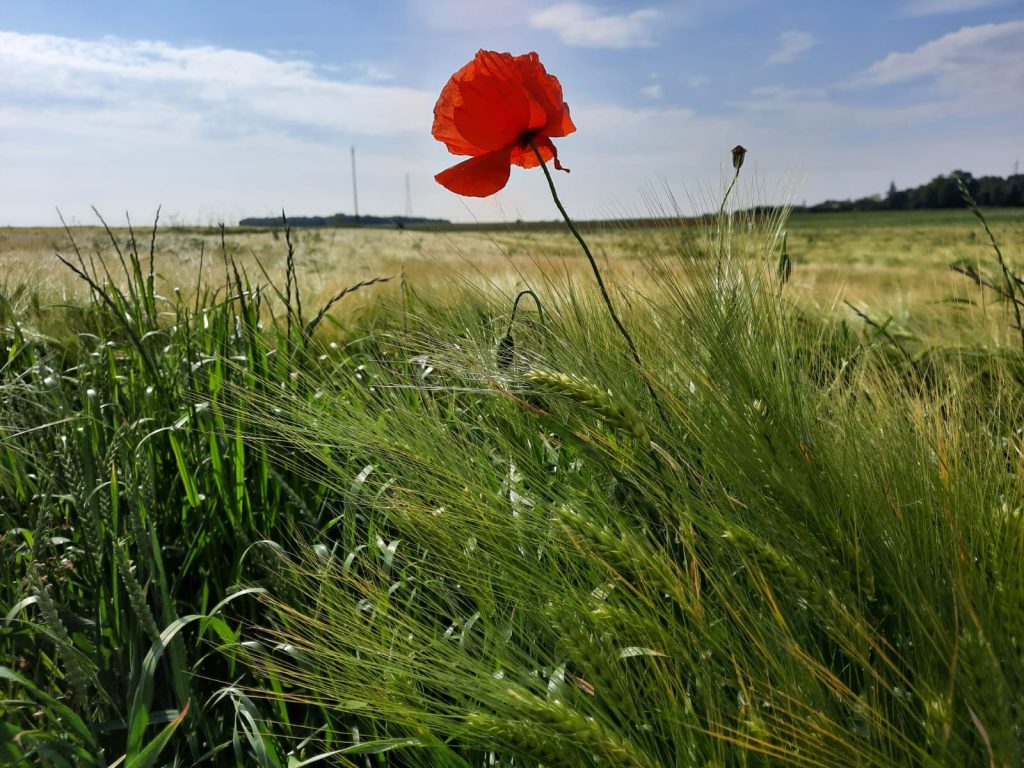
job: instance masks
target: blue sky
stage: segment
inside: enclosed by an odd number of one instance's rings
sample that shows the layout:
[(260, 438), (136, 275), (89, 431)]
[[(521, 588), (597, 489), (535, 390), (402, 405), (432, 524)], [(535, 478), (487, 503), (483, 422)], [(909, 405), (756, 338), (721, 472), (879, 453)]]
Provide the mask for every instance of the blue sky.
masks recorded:
[(809, 202), (884, 192), (891, 181), (904, 188), (959, 167), (980, 174), (1008, 175), (1024, 152), (1024, 7), (1022, 0), (893, 0), (886, 2), (703, 0), (632, 2), (561, 2), (557, 0), (422, 0), (247, 2), (108, 2), (0, 0), (0, 225), (54, 225), (58, 206), (71, 222), (90, 223), (93, 204), (110, 219), (149, 220), (159, 204), (166, 222), (231, 224), (243, 215), (352, 213), (349, 146), (357, 146), (361, 213), (403, 214), (408, 173), (414, 214), (462, 220), (556, 219), (540, 173), (515, 169), (508, 187), (493, 198), (464, 201), (435, 184), (432, 175), (457, 161), (429, 136), (433, 104), (446, 79), (480, 48), (520, 53), (533, 50), (559, 80), (579, 131), (558, 141), (561, 160), (572, 172), (558, 177), (563, 201), (579, 217), (645, 213), (652, 194), (664, 201), (670, 189), (683, 208), (716, 195), (734, 143), (745, 144), (755, 200)]

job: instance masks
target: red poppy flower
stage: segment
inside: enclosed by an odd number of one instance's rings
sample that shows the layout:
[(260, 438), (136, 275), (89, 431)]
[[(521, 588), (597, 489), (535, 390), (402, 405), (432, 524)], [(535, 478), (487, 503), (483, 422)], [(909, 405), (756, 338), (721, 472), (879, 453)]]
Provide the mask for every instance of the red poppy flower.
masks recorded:
[(553, 160), (556, 169), (569, 171), (560, 165), (551, 137), (563, 137), (575, 131), (558, 79), (547, 73), (536, 54), (532, 52), (521, 56), (480, 50), (474, 59), (454, 74), (445, 86), (435, 107), (432, 135), (456, 155), (467, 155), (471, 158), (435, 175), (435, 179), (449, 190), (464, 196), (484, 197), (495, 193), (507, 184), (512, 163), (528, 169), (539, 164), (531, 142), (535, 144), (544, 160)]

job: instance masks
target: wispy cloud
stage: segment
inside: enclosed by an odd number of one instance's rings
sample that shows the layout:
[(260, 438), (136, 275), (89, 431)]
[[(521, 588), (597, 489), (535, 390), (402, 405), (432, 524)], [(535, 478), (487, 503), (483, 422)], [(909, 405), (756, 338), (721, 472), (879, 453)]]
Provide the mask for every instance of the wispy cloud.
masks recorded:
[(370, 62), (358, 62), (352, 65), (354, 72), (366, 81), (377, 82), (386, 82), (395, 80), (396, 76), (391, 72)]
[(872, 65), (853, 79), (850, 85), (862, 87), (882, 86), (921, 82), (938, 95), (962, 105), (990, 112), (1021, 111), (1024, 104), (1024, 58), (1021, 54), (1021, 41), (1024, 37), (1024, 19), (1004, 23), (965, 27), (929, 42), (909, 52), (892, 53)]
[(663, 88), (661, 84), (657, 83), (652, 83), (652, 84), (645, 86), (640, 89), (641, 93), (649, 98), (656, 99), (663, 97)]
[(308, 61), (279, 59), (246, 51), (214, 47), (184, 47), (157, 41), (93, 40), (0, 32), (0, 146), (18, 149), (5, 154), (0, 203), (9, 222), (40, 223), (58, 206), (73, 217), (92, 203), (109, 212), (130, 208), (134, 218), (148, 218), (160, 203), (168, 217), (207, 222), (286, 209), (304, 213), (342, 210), (352, 202), (345, 194), (348, 144), (358, 144), (361, 152), (360, 191), (366, 208), (392, 212), (406, 171), (425, 179), (435, 170), (429, 128), (435, 94), (391, 85), (353, 83), (334, 78)]
[(582, 3), (567, 2), (560, 3), (530, 15), (529, 22), (532, 27), (555, 32), (565, 44), (579, 47), (621, 49), (641, 47), (651, 47), (656, 44), (655, 30), (661, 15), (657, 10), (649, 8), (636, 10), (628, 14), (605, 13), (602, 9)]
[(767, 64), (785, 64), (793, 62), (802, 54), (814, 47), (818, 43), (813, 35), (807, 31), (791, 30), (782, 33), (779, 37), (777, 50), (768, 57)]
[(1008, 0), (908, 0), (903, 4), (902, 15), (914, 17), (951, 14), (978, 10), (1007, 4)]
[(329, 78), (308, 61), (276, 59), (250, 52), (209, 46), (180, 47), (157, 41), (127, 41), (111, 37), (96, 41), (54, 36), (0, 32), (0, 86), (8, 106), (23, 103), (97, 114), (107, 110), (136, 110), (143, 121), (146, 113), (169, 112), (206, 119), (214, 126), (244, 125), (258, 117), (263, 125), (269, 120), (281, 126), (296, 125), (353, 134), (388, 134), (427, 129), (433, 98), (429, 94), (404, 87), (351, 83)]

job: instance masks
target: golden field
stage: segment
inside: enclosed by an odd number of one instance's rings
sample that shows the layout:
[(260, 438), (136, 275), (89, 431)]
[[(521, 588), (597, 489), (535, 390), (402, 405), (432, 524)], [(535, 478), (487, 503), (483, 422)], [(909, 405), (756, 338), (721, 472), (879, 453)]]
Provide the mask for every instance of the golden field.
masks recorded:
[[(997, 265), (987, 234), (973, 214), (965, 210), (820, 214), (796, 213), (785, 222), (752, 223), (741, 213), (732, 219), (734, 249), (773, 263), (779, 246), (778, 232), (785, 230), (794, 267), (788, 290), (810, 306), (824, 309), (846, 300), (880, 321), (892, 317), (896, 328), (911, 327), (916, 333), (948, 335), (992, 300), (947, 267), (950, 262), (968, 260), (994, 276)], [(306, 306), (317, 307), (345, 286), (383, 275), (396, 279), (347, 299), (349, 308), (397, 291), (400, 275), (420, 295), (440, 294), (460, 285), (489, 285), (507, 292), (531, 285), (544, 273), (548, 279), (589, 269), (570, 233), (557, 226), (537, 228), (495, 225), (492, 229), (462, 228), (411, 230), (359, 229), (296, 229), (290, 234)], [(282, 285), (288, 249), (282, 230), (225, 229), (223, 246), (219, 229), (159, 228), (156, 233), (154, 260), (160, 290), (193, 294), (198, 284), (215, 288), (225, 282), (225, 253), (244, 269), (253, 283), (267, 283), (262, 271)], [(69, 233), (59, 228), (0, 228), (0, 288), (19, 305), (30, 301), (37, 306), (78, 302), (86, 289), (55, 256), (75, 257), (75, 246), (85, 259), (102, 259), (116, 279), (120, 268), (108, 233), (101, 227), (75, 227)], [(651, 258), (685, 267), (687, 256), (705, 251), (717, 234), (707, 224), (661, 221), (652, 226), (633, 223), (590, 226), (587, 238), (600, 261), (618, 283), (643, 291)], [(1024, 261), (1024, 210), (1006, 209), (985, 212), (990, 225), (1011, 267)], [(151, 230), (135, 228), (136, 244), (148, 266)], [(112, 232), (122, 250), (131, 248), (131, 232), (117, 227)], [(989, 310), (990, 324), (998, 330), (1002, 320)]]

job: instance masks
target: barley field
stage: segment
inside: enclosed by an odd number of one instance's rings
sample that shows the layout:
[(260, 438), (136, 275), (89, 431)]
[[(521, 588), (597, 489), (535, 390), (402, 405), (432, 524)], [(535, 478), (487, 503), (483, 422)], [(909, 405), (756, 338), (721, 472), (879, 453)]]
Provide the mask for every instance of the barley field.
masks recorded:
[(0, 760), (12, 765), (83, 766), (691, 766), (1018, 766), (1024, 758), (1024, 440), (1023, 211), (725, 215), (583, 229), (609, 289), (604, 294), (572, 236), (558, 227), (424, 230), (3, 229), (0, 242)]
[[(843, 298), (886, 313), (909, 313), (911, 306), (923, 311), (929, 304), (959, 295), (965, 279), (949, 274), (948, 265), (955, 262), (986, 263), (991, 255), (989, 241), (980, 223), (965, 210), (792, 214), (784, 224), (794, 268), (792, 286), (807, 301), (823, 306)], [(296, 270), (311, 301), (327, 300), (340, 286), (380, 276), (404, 274), (422, 289), (440, 293), (456, 282), (490, 283), (511, 291), (547, 273), (575, 274), (588, 268), (569, 232), (556, 226), (499, 225), (412, 230), (337, 228), (292, 230)], [(226, 228), (223, 247), (219, 228), (160, 228), (157, 244), (157, 280), (162, 289), (194, 293), (201, 266), (203, 285), (224, 283), (224, 253), (260, 282), (262, 268), (273, 277), (283, 274), (288, 251), (281, 229)], [(111, 251), (111, 236), (99, 225), (88, 228), (0, 228), (0, 280), (9, 296), (16, 287), (27, 286), (43, 304), (86, 295), (87, 289), (54, 256), (73, 254), (72, 240), (86, 256), (102, 258)], [(690, 221), (662, 218), (650, 225), (611, 221), (594, 223), (588, 236), (606, 267), (633, 284), (645, 280), (644, 259), (677, 257), (680, 248), (708, 248), (706, 230)], [(1024, 246), (1024, 210), (996, 209), (986, 214), (1010, 258), (1020, 257)], [(137, 225), (134, 231), (114, 226), (113, 235), (125, 244), (133, 237), (147, 250), (151, 229)]]

